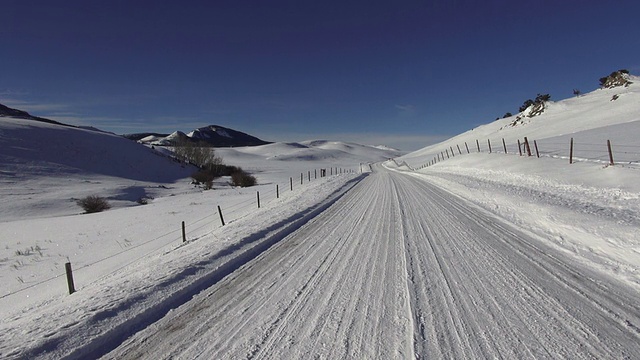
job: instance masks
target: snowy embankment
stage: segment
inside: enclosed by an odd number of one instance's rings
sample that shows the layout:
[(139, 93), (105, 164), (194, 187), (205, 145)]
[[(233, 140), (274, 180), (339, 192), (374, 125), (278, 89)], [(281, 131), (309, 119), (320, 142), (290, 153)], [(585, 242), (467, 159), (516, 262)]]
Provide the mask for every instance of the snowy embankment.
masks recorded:
[[(640, 236), (637, 231), (640, 225), (640, 145), (637, 141), (640, 130), (639, 108), (640, 102), (640, 85), (636, 76), (631, 78), (635, 82), (628, 87), (600, 89), (585, 95), (549, 104), (544, 113), (533, 118), (523, 117), (517, 121), (515, 116), (484, 125), (440, 143), (399, 158), (396, 163), (388, 161), (387, 166), (414, 173), (538, 235), (543, 242), (550, 243), (590, 265), (636, 285), (640, 285)], [(531, 157), (526, 153), (525, 136), (530, 144)], [(612, 166), (607, 141), (611, 144)]]
[(492, 154), (469, 154), (451, 159), (413, 174), (468, 200), (524, 229), (538, 235), (539, 239), (575, 256), (588, 265), (599, 268), (614, 276), (640, 286), (640, 236), (637, 231), (640, 226), (640, 184), (636, 180), (640, 174), (640, 170), (618, 166), (608, 167), (590, 163), (578, 163), (570, 165), (563, 160), (548, 158), (527, 158), (516, 155)]

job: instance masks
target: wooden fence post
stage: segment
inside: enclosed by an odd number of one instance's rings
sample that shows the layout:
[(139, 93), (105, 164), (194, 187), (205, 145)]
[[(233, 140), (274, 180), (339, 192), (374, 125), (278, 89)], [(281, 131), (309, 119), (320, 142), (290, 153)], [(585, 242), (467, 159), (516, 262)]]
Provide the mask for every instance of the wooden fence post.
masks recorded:
[(259, 191), (257, 191), (257, 207), (260, 208), (260, 198)]
[(573, 149), (574, 143), (573, 138), (571, 138), (570, 145), (570, 156), (569, 163), (572, 164), (573, 162)]
[(69, 295), (73, 294), (75, 292), (75, 288), (74, 283), (72, 271), (71, 264), (72, 263), (69, 262), (65, 263), (66, 276), (67, 280)]
[(610, 164), (610, 165), (614, 165), (614, 161), (613, 157), (611, 144), (610, 140), (607, 140), (607, 145), (609, 154)]
[(292, 178), (291, 176), (290, 178), (290, 187), (291, 191), (293, 191)]
[(279, 186), (280, 185), (276, 184), (276, 193), (278, 199), (279, 197)]
[(490, 154), (492, 153), (491, 142), (490, 144), (490, 139), (486, 140), (488, 141), (489, 152)]
[(452, 157), (455, 157), (454, 151), (452, 147), (453, 146), (450, 146), (451, 152)]
[(446, 149), (445, 149), (447, 155), (447, 159), (451, 158), (449, 156), (448, 150)]
[(522, 156), (522, 152), (520, 140), (519, 139), (517, 140), (518, 144), (519, 156)]
[(186, 222), (182, 221), (182, 234), (183, 242), (186, 242), (186, 234), (185, 223)]
[(457, 149), (458, 149), (460, 156), (462, 154), (460, 149), (459, 145), (457, 145)]
[[(314, 169), (314, 178), (317, 179), (317, 169)], [(362, 173), (362, 169), (361, 167), (361, 171)]]
[(529, 144), (528, 139), (527, 137), (524, 137), (525, 144), (525, 148), (527, 152), (527, 155), (530, 156), (531, 156), (531, 149)]
[(300, 182), (302, 186), (303, 183), (303, 173), (301, 173), (300, 178)]
[(503, 146), (505, 154), (507, 154), (507, 149), (506, 144), (504, 138), (502, 138)]
[(311, 180), (310, 175), (310, 171), (308, 171), (308, 182), (312, 181)]
[(477, 149), (479, 154), (481, 152), (479, 144), (479, 141), (476, 139)]
[(536, 140), (534, 140), (534, 145), (536, 152), (537, 158), (541, 157), (539, 156), (539, 152)]
[(220, 206), (217, 206), (222, 226), (225, 226), (225, 222), (223, 216), (223, 214), (221, 210)]
[(469, 148), (467, 142), (465, 142), (465, 144), (466, 150), (468, 154), (470, 153)]

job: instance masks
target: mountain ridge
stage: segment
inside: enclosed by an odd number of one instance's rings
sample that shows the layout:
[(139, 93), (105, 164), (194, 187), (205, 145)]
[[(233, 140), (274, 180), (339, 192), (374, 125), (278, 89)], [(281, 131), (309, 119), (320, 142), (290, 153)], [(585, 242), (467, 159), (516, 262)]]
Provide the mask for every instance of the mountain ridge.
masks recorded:
[(34, 116), (25, 111), (9, 107), (0, 103), (0, 117), (16, 118), (21, 119), (27, 120), (31, 120), (53, 124), (71, 127), (75, 127), (75, 126), (55, 121), (50, 119)]
[(170, 134), (155, 133), (151, 132), (127, 134), (122, 135), (125, 137), (143, 144), (159, 146), (173, 146), (182, 142), (186, 141), (190, 142), (205, 143), (212, 147), (228, 147), (251, 146), (265, 145), (272, 143), (246, 133), (218, 125), (208, 125), (203, 127), (197, 128), (188, 133), (177, 131)]

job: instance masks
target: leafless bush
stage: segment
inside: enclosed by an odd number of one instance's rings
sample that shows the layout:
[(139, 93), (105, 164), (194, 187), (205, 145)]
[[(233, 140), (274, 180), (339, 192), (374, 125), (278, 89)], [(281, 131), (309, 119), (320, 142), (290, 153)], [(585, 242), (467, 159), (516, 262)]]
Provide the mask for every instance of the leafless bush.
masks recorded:
[(184, 140), (178, 142), (174, 148), (174, 152), (179, 159), (195, 165), (203, 169), (209, 168), (213, 168), (222, 164), (222, 158), (215, 155), (215, 151), (208, 143), (204, 142), (196, 143), (192, 141)]
[(85, 213), (92, 213), (101, 212), (105, 210), (110, 209), (111, 207), (107, 200), (101, 197), (97, 196), (88, 196), (84, 198), (77, 201), (77, 204), (82, 207), (85, 211)]
[(248, 187), (253, 186), (257, 184), (257, 179), (253, 176), (247, 173), (243, 170), (239, 168), (237, 168), (239, 169), (235, 172), (231, 174), (232, 184), (233, 186)]

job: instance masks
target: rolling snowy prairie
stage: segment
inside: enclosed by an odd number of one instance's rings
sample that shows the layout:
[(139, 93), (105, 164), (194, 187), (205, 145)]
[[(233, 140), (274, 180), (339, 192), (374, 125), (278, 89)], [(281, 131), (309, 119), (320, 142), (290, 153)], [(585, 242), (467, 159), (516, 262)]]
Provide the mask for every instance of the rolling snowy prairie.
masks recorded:
[[(4, 201), (0, 206), (1, 311), (0, 354), (3, 358), (122, 358), (157, 357), (218, 358), (255, 357), (448, 358), (526, 357), (633, 358), (640, 352), (640, 311), (636, 300), (640, 294), (640, 144), (634, 143), (640, 133), (640, 88), (635, 77), (630, 87), (601, 90), (550, 104), (540, 116), (501, 119), (404, 156), (387, 149), (338, 142), (314, 141), (217, 150), (227, 163), (245, 168), (259, 178), (257, 188), (232, 188), (223, 177), (208, 192), (192, 185), (186, 177), (192, 171), (141, 145), (108, 135), (0, 118), (2, 193)], [(73, 199), (96, 193), (111, 199), (115, 208), (99, 214), (83, 215)], [(72, 262), (78, 291), (67, 296), (64, 263)], [(522, 147), (525, 138), (539, 146), (539, 158)], [(615, 165), (611, 165), (606, 141), (611, 141)], [(574, 138), (573, 164), (569, 164), (569, 145)], [(187, 242), (182, 243), (181, 222), (185, 221)], [(147, 206), (135, 203), (141, 197), (149, 198)], [(222, 227), (218, 205), (228, 222)], [(326, 169), (328, 177), (319, 177), (319, 169)]]

